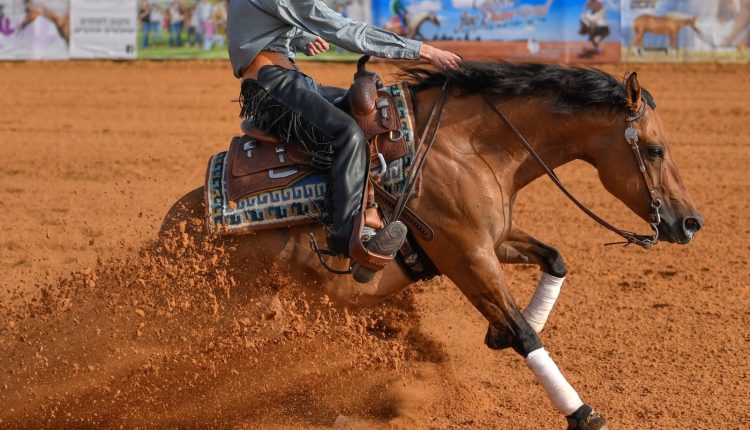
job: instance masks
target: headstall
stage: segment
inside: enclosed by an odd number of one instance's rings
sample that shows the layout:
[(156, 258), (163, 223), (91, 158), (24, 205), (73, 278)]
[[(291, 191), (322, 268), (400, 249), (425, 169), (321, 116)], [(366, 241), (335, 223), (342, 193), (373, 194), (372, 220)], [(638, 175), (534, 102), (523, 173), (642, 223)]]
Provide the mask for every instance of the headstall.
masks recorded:
[(527, 151), (543, 169), (561, 191), (580, 209), (599, 224), (622, 237), (624, 242), (609, 243), (606, 245), (621, 244), (636, 244), (648, 250), (658, 242), (658, 226), (661, 222), (661, 217), (659, 212), (662, 202), (657, 196), (657, 188), (647, 171), (638, 147), (638, 132), (632, 125), (643, 116), (647, 109), (647, 102), (642, 98), (640, 111), (634, 115), (626, 117), (627, 127), (625, 131), (625, 139), (633, 150), (638, 167), (644, 178), (649, 192), (651, 211), (648, 222), (653, 231), (653, 235), (641, 235), (615, 227), (597, 215), (581, 202), (565, 187), (557, 176), (544, 162), (528, 142), (507, 117), (492, 101), (487, 93), (480, 93), (485, 101), (496, 114), (509, 128), (519, 140)]

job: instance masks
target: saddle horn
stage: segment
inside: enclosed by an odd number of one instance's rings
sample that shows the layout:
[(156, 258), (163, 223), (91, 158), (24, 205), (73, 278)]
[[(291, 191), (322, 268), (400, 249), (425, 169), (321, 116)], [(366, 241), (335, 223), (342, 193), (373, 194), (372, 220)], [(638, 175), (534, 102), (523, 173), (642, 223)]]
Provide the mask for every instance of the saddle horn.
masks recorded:
[(368, 73), (366, 69), (366, 63), (370, 60), (371, 56), (367, 55), (364, 55), (358, 60), (357, 65), (357, 75), (361, 74), (365, 74)]
[(366, 64), (370, 60), (370, 55), (365, 55), (358, 60), (357, 67), (357, 71), (354, 76), (354, 82), (349, 92), (350, 104), (352, 112), (355, 116), (364, 117), (369, 115), (376, 109), (377, 89), (377, 78), (375, 74), (367, 71)]

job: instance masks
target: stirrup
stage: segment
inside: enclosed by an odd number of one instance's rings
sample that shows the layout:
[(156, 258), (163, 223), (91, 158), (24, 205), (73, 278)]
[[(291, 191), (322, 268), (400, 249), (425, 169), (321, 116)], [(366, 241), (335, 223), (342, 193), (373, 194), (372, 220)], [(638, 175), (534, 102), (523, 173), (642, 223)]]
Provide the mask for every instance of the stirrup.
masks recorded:
[(406, 238), (408, 231), (406, 226), (400, 221), (396, 221), (391, 223), (381, 230), (364, 245), (366, 251), (366, 255), (359, 254), (359, 258), (356, 257), (354, 251), (352, 251), (352, 258), (354, 261), (351, 271), (354, 278), (358, 283), (367, 283), (371, 281), (379, 271), (383, 270), (388, 262), (392, 261), (396, 253), (402, 246)]
[(310, 239), (309, 243), (312, 250), (318, 257), (321, 264), (325, 269), (334, 274), (341, 275), (351, 274), (353, 269), (346, 270), (346, 271), (334, 269), (328, 265), (325, 261), (323, 255), (335, 257), (339, 255), (328, 249), (324, 249), (320, 248), (315, 237), (313, 233), (309, 233)]

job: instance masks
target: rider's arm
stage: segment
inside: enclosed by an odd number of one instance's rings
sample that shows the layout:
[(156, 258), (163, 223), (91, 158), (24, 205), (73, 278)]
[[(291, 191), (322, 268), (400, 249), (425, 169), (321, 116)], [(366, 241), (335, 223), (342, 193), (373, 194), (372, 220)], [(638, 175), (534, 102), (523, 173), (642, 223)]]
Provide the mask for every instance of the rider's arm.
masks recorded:
[(277, 0), (268, 2), (267, 11), (284, 21), (307, 32), (318, 35), (324, 39), (350, 51), (385, 58), (411, 59), (415, 60), (420, 58), (421, 42), (405, 38), (371, 25), (346, 18), (329, 8), (323, 0)]
[(291, 45), (295, 50), (297, 52), (302, 52), (307, 53), (307, 49), (309, 44), (313, 42), (317, 39), (316, 35), (309, 33), (298, 28), (295, 28), (296, 32), (291, 41)]

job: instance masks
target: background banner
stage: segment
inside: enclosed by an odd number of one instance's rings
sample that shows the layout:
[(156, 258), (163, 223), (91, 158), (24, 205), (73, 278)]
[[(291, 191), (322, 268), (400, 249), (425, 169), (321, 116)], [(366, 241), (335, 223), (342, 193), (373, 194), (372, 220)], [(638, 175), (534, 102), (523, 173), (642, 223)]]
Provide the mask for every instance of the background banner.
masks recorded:
[(138, 58), (195, 58), (200, 59), (229, 58), (225, 47), (228, 4), (227, 0), (184, 0), (180, 1), (166, 0), (139, 0), (137, 9), (140, 28), (138, 36)]
[(71, 0), (71, 27), (70, 58), (102, 58), (131, 59), (136, 58), (136, 40), (138, 28), (136, 0)]
[(748, 57), (747, 47), (750, 42), (750, 0), (623, 0), (622, 9), (622, 61), (746, 61)]
[[(335, 10), (352, 19), (377, 25), (404, 36), (424, 41), (473, 59), (502, 59), (522, 61), (575, 62), (682, 62), (725, 61), (750, 62), (750, 0), (324, 0)], [(153, 59), (227, 59), (226, 34), (228, 0), (0, 0), (0, 59), (134, 58)], [(333, 46), (331, 51), (315, 56), (316, 61), (356, 60), (358, 55)], [(302, 52), (299, 59), (307, 58)]]
[(16, 59), (20, 60), (31, 59), (57, 60), (68, 58), (68, 50), (70, 22), (69, 17), (69, 0), (40, 0), (36, 1), (22, 0), (0, 0), (0, 59)]
[(373, 16), (376, 24), (402, 35), (429, 41), (438, 41), (437, 45), (458, 51), (463, 55), (475, 58), (539, 59), (557, 61), (618, 61), (620, 56), (619, 35), (620, 9), (619, 0), (444, 0), (393, 0), (375, 2)]

